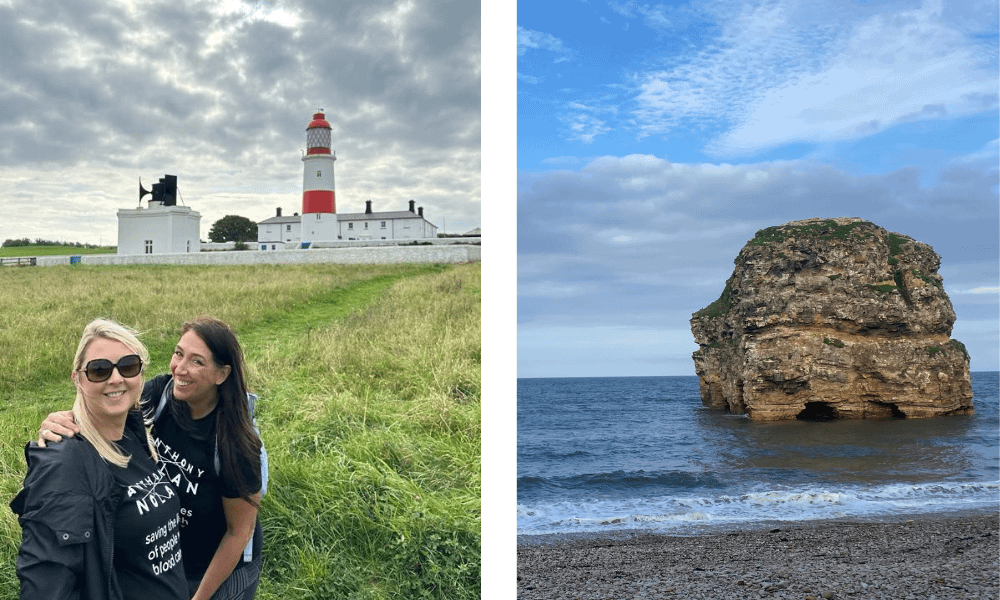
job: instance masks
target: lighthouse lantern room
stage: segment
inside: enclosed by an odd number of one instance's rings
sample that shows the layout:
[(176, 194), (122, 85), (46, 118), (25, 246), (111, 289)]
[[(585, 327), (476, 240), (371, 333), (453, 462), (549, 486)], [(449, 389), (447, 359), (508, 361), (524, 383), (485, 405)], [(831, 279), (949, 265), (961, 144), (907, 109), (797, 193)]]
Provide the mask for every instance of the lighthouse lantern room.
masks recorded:
[(339, 230), (336, 212), (334, 173), (335, 154), (331, 150), (331, 127), (321, 108), (313, 117), (306, 130), (307, 149), (302, 158), (304, 166), (301, 229), (303, 243), (337, 241)]

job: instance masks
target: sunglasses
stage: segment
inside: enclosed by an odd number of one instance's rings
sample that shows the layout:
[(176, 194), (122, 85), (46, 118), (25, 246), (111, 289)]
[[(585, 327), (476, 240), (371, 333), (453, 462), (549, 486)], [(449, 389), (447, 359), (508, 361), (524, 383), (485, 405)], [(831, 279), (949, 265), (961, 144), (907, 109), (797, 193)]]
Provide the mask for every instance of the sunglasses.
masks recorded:
[(83, 370), (88, 380), (95, 383), (106, 381), (110, 378), (114, 369), (117, 368), (120, 375), (124, 378), (131, 378), (140, 374), (143, 366), (142, 360), (140, 356), (134, 354), (125, 356), (120, 358), (116, 364), (106, 359), (97, 359), (89, 361)]

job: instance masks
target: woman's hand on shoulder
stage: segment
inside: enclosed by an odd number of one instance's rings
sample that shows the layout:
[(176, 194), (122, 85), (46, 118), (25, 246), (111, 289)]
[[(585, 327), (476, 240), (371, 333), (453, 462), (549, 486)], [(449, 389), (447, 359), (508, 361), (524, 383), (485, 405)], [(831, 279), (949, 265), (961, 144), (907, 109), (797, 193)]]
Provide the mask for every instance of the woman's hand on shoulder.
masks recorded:
[(45, 418), (40, 427), (37, 442), (38, 446), (45, 447), (47, 441), (59, 441), (66, 437), (72, 437), (81, 430), (75, 422), (72, 411), (60, 411), (51, 413)]

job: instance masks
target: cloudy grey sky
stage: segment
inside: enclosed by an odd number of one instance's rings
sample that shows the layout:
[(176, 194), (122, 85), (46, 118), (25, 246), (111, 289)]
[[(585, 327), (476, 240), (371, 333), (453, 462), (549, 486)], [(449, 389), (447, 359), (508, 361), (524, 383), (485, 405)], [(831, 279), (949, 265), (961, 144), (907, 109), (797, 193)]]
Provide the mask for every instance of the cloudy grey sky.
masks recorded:
[(887, 0), (868, 3), (786, 0), (719, 0), (649, 4), (615, 0), (556, 0), (518, 5), (518, 375), (522, 377), (577, 376), (693, 375), (691, 315), (719, 297), (739, 250), (759, 229), (804, 218), (856, 216), (931, 245), (943, 260), (940, 272), (958, 317), (952, 336), (968, 346), (974, 370), (998, 370), (998, 70), (997, 3), (989, 0)]
[(182, 202), (202, 214), (202, 239), (217, 219), (233, 213), (258, 221), (273, 216), (277, 206), (287, 214), (301, 211), (302, 163), (306, 127), (317, 108), (323, 108), (332, 127), (338, 212), (360, 212), (369, 198), (376, 210), (404, 210), (413, 198), (431, 222), (454, 233), (480, 227), (480, 3), (476, 0), (368, 0), (361, 2), (298, 0), (247, 2), (239, 0), (0, 0), (0, 239), (27, 237), (114, 245), (117, 240), (117, 209), (137, 207), (139, 177), (147, 188), (165, 174), (177, 175)]

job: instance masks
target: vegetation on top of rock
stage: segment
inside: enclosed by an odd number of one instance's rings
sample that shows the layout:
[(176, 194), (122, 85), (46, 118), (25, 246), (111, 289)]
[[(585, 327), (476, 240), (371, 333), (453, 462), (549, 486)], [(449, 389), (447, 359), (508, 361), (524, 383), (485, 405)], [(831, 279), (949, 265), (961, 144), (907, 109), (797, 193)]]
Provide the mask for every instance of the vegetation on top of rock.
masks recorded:
[(726, 282), (726, 285), (720, 297), (715, 301), (706, 307), (694, 313), (693, 316), (699, 318), (707, 317), (712, 318), (720, 316), (729, 312), (732, 307), (732, 278)]
[(965, 346), (962, 342), (953, 339), (943, 346), (938, 345), (936, 346), (928, 346), (924, 348), (932, 358), (936, 353), (946, 353), (947, 348), (959, 351), (964, 355), (967, 360), (969, 359), (969, 355)]
[(898, 289), (896, 285), (888, 284), (868, 284), (867, 287), (883, 293), (890, 293), (895, 291)]
[(898, 259), (895, 258), (896, 255), (900, 254), (902, 245), (912, 241), (914, 241), (906, 236), (902, 236), (895, 233), (888, 233), (889, 254), (888, 263), (893, 266), (898, 263)]
[(842, 225), (838, 224), (834, 219), (827, 219), (822, 221), (799, 225), (789, 224), (769, 227), (758, 231), (753, 239), (749, 241), (747, 245), (760, 246), (784, 241), (792, 237), (808, 236), (820, 239), (834, 239), (843, 240), (848, 238), (855, 229), (862, 228), (871, 228), (875, 227), (873, 223), (866, 221), (855, 221)]
[(943, 289), (943, 283), (928, 276), (916, 270), (911, 268), (910, 271), (913, 275), (928, 284)]

